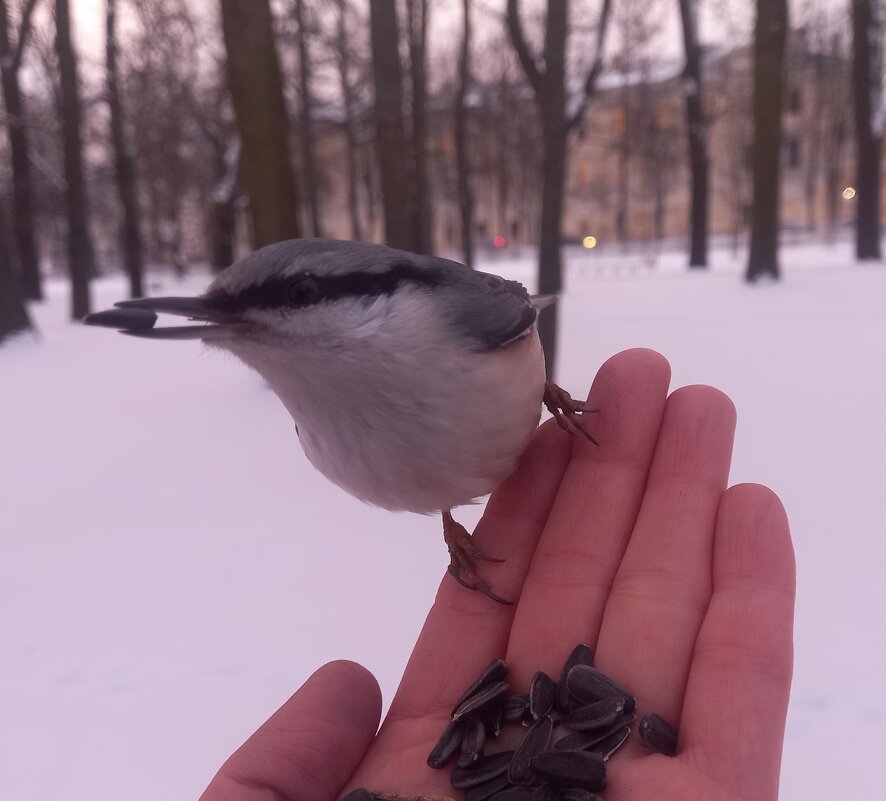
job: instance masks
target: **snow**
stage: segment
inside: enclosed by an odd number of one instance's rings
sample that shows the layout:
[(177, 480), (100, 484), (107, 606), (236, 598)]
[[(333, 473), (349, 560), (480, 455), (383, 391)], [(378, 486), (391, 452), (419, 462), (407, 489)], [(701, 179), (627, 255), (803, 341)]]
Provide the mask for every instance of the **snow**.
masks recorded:
[[(0, 798), (18, 801), (145, 801), (196, 798), (225, 757), (321, 663), (336, 658), (354, 658), (375, 672), (389, 701), (447, 561), (437, 519), (387, 513), (361, 505), (324, 480), (305, 462), (284, 409), (262, 382), (231, 359), (202, 351), (197, 343), (146, 342), (67, 323), (67, 287), (52, 281), (47, 302), (33, 308), (43, 340), (16, 342), (0, 350), (0, 508), (3, 522), (0, 549)], [(562, 310), (561, 384), (582, 393), (605, 358), (626, 347), (651, 346), (671, 359), (675, 385), (713, 383), (733, 396), (739, 415), (732, 482), (760, 481), (779, 491), (787, 507), (796, 543), (799, 579), (795, 678), (783, 768), (781, 799), (879, 797), (882, 783), (881, 748), (886, 732), (883, 469), (886, 438), (886, 267), (853, 264), (850, 245), (795, 245), (783, 251), (783, 283), (749, 288), (739, 279), (744, 258), (717, 251), (711, 273), (687, 272), (682, 254), (665, 253), (654, 267), (642, 255), (572, 252)], [(514, 254), (482, 266), (531, 283), (531, 257)], [(94, 286), (97, 310), (124, 296), (124, 278), (112, 276)], [(152, 293), (200, 292), (208, 277), (195, 275), (184, 284), (155, 279)], [(459, 516), (469, 526), (480, 513), (474, 507)]]

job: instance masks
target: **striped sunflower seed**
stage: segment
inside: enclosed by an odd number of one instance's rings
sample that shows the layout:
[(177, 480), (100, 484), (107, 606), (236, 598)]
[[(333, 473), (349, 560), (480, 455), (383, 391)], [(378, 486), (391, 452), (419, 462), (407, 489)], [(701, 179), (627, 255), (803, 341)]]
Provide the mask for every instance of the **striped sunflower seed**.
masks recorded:
[(630, 729), (630, 725), (634, 719), (633, 714), (624, 714), (606, 728), (598, 730), (576, 732), (559, 739), (554, 746), (554, 750), (590, 750), (610, 737), (626, 728)]
[(625, 698), (618, 696), (614, 696), (575, 708), (562, 719), (561, 724), (565, 727), (574, 731), (583, 731), (600, 729), (609, 726), (625, 712)]
[(479, 785), (507, 772), (514, 755), (512, 750), (484, 756), (471, 766), (466, 768), (458, 767), (454, 768), (451, 774), (451, 784), (456, 789), (467, 789)]
[(503, 722), (514, 722), (522, 720), (529, 711), (529, 693), (524, 693), (512, 696), (507, 699), (503, 706)]
[(533, 774), (529, 767), (532, 757), (545, 751), (549, 748), (553, 730), (553, 722), (550, 717), (546, 716), (536, 721), (529, 729), (514, 753), (513, 759), (508, 769), (508, 779), (513, 784), (529, 784), (533, 779)]
[(495, 794), (509, 786), (509, 783), (506, 772), (474, 786), (466, 790), (464, 796), (464, 801), (486, 801), (494, 796)]
[(634, 697), (615, 681), (592, 666), (584, 665), (575, 665), (567, 675), (567, 684), (570, 695), (581, 703), (588, 704), (615, 696), (625, 699), (625, 711), (632, 712), (636, 705)]
[(427, 759), (427, 763), (431, 768), (438, 769), (443, 768), (460, 747), (462, 742), (464, 732), (464, 728), (459, 721), (452, 720), (447, 726), (437, 743), (430, 753)]
[(453, 720), (460, 720), (466, 716), (480, 713), (505, 697), (509, 689), (509, 685), (505, 682), (497, 681), (484, 687), (462, 702), (455, 710), (452, 715)]
[(584, 644), (578, 644), (568, 657), (562, 669), (557, 689), (556, 704), (557, 708), (562, 712), (567, 712), (571, 707), (571, 700), (567, 684), (567, 677), (570, 670), (575, 666), (580, 664), (589, 666), (593, 666), (593, 652), (591, 648)]
[(604, 790), (606, 786), (606, 772), (604, 760), (595, 754), (584, 751), (555, 751), (538, 754), (530, 760), (530, 768), (538, 776), (559, 787), (577, 787), (597, 792)]
[(549, 713), (554, 703), (557, 692), (557, 685), (551, 677), (543, 671), (537, 671), (532, 677), (530, 685), (529, 698), (529, 707), (532, 718), (536, 720)]
[(546, 787), (510, 787), (498, 793), (492, 797), (490, 801), (559, 801), (559, 795), (552, 788)]
[(459, 758), (457, 764), (461, 767), (467, 767), (478, 761), (483, 755), (483, 750), (486, 740), (486, 727), (484, 721), (479, 718), (475, 718), (465, 722), (465, 732), (462, 740)]
[(677, 730), (657, 714), (651, 712), (644, 716), (639, 725), (639, 731), (642, 741), (652, 750), (673, 757), (677, 749)]
[(596, 754), (606, 761), (626, 742), (631, 732), (629, 725), (618, 729), (599, 741), (593, 748), (589, 749), (591, 753)]
[(507, 676), (508, 670), (507, 664), (504, 660), (495, 659), (490, 664), (472, 684), (464, 691), (454, 707), (453, 712), (468, 699), (483, 688), (493, 683), (501, 681)]
[(595, 793), (583, 788), (565, 788), (560, 790), (559, 797), (560, 801), (602, 801), (601, 797)]

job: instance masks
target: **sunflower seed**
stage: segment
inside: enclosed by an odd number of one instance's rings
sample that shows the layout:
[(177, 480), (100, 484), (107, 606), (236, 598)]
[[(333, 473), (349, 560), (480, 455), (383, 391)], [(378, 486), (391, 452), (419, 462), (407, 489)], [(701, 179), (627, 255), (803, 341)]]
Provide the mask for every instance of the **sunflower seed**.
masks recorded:
[(509, 690), (509, 685), (501, 681), (497, 681), (484, 687), (461, 703), (455, 710), (452, 715), (453, 720), (459, 720), (467, 716), (481, 712), (503, 698)]
[(558, 796), (551, 788), (545, 787), (510, 787), (491, 797), (490, 801), (558, 801)]
[(435, 746), (430, 753), (427, 759), (427, 763), (431, 768), (442, 769), (459, 748), (463, 739), (464, 729), (460, 722), (454, 720), (449, 723)]
[(501, 790), (509, 786), (506, 772), (489, 780), (476, 785), (466, 790), (464, 801), (486, 801), (492, 797)]
[(475, 763), (479, 758), (483, 756), (483, 750), (486, 739), (486, 729), (483, 719), (476, 718), (465, 722), (465, 732), (462, 740), (460, 754), (457, 764), (461, 767), (467, 767)]
[(606, 761), (626, 742), (631, 732), (630, 726), (624, 726), (600, 740), (589, 752), (596, 754)]
[(580, 751), (550, 751), (534, 756), (530, 761), (531, 771), (555, 785), (562, 787), (579, 787), (595, 792), (604, 791), (606, 784), (604, 761), (596, 754)]
[(546, 673), (538, 670), (532, 677), (530, 685), (529, 698), (529, 706), (532, 717), (536, 720), (549, 713), (553, 705), (557, 691), (557, 686), (553, 679)]
[(486, 711), (482, 718), (485, 724), (487, 737), (498, 737), (501, 731), (501, 726), (503, 714), (503, 705), (499, 704)]
[(569, 710), (571, 705), (571, 700), (567, 684), (567, 676), (572, 667), (579, 664), (593, 666), (593, 652), (589, 646), (580, 643), (571, 653), (568, 657), (562, 669), (558, 686), (556, 700), (556, 705), (559, 710), (565, 712)]
[(486, 756), (480, 759), (470, 767), (466, 768), (458, 767), (454, 768), (451, 774), (451, 784), (456, 789), (466, 789), (483, 783), (502, 774), (506, 773), (514, 755), (514, 751), (507, 751)]
[(658, 715), (650, 712), (640, 721), (639, 730), (641, 738), (650, 749), (668, 756), (673, 756), (677, 749), (677, 730)]
[(505, 702), (503, 706), (503, 722), (509, 722), (520, 721), (529, 712), (529, 693), (524, 693), (509, 697)]
[(567, 675), (567, 684), (570, 695), (577, 700), (585, 704), (591, 703), (615, 696), (621, 696), (625, 701), (625, 710), (630, 712), (636, 707), (635, 698), (615, 681), (592, 666), (584, 665), (575, 665)]
[(508, 667), (505, 661), (497, 659), (492, 661), (479, 677), (462, 693), (453, 710), (453, 715), (455, 710), (473, 695), (485, 687), (493, 683), (501, 681), (505, 678), (508, 672)]
[(590, 750), (610, 737), (626, 728), (630, 729), (630, 725), (634, 719), (634, 715), (623, 715), (606, 728), (593, 731), (581, 731), (566, 736), (558, 740), (554, 746), (554, 750)]
[(565, 716), (561, 722), (563, 726), (575, 731), (582, 731), (599, 729), (610, 725), (623, 714), (625, 707), (625, 700), (621, 697), (614, 696), (576, 708)]
[(347, 795), (340, 801), (374, 801), (372, 794), (366, 788), (357, 788)]
[(534, 778), (529, 766), (532, 757), (547, 750), (550, 744), (553, 731), (553, 722), (550, 717), (546, 716), (541, 718), (532, 725), (515, 751), (514, 756), (508, 771), (508, 778), (512, 784), (529, 784)]

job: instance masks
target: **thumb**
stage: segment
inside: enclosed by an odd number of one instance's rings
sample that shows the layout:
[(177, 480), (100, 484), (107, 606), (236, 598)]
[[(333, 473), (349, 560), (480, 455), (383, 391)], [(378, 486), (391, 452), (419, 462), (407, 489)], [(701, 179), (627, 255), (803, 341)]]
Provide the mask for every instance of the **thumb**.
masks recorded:
[(226, 761), (201, 797), (200, 801), (265, 801), (268, 797), (288, 801), (333, 801), (356, 768), (377, 731), (381, 708), (380, 690), (373, 676), (364, 667), (352, 662), (338, 661), (327, 664), (315, 672), (295, 694)]

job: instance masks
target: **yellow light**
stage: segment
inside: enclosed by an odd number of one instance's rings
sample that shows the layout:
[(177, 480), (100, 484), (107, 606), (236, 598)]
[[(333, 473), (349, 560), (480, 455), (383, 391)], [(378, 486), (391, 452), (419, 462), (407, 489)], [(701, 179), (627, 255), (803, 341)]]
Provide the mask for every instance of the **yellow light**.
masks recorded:
[(847, 186), (842, 192), (842, 197), (846, 200), (851, 200), (856, 196), (856, 192), (855, 188), (851, 186)]
[(597, 241), (596, 237), (590, 235), (585, 237), (582, 241), (583, 247), (587, 249), (592, 249), (597, 246)]

